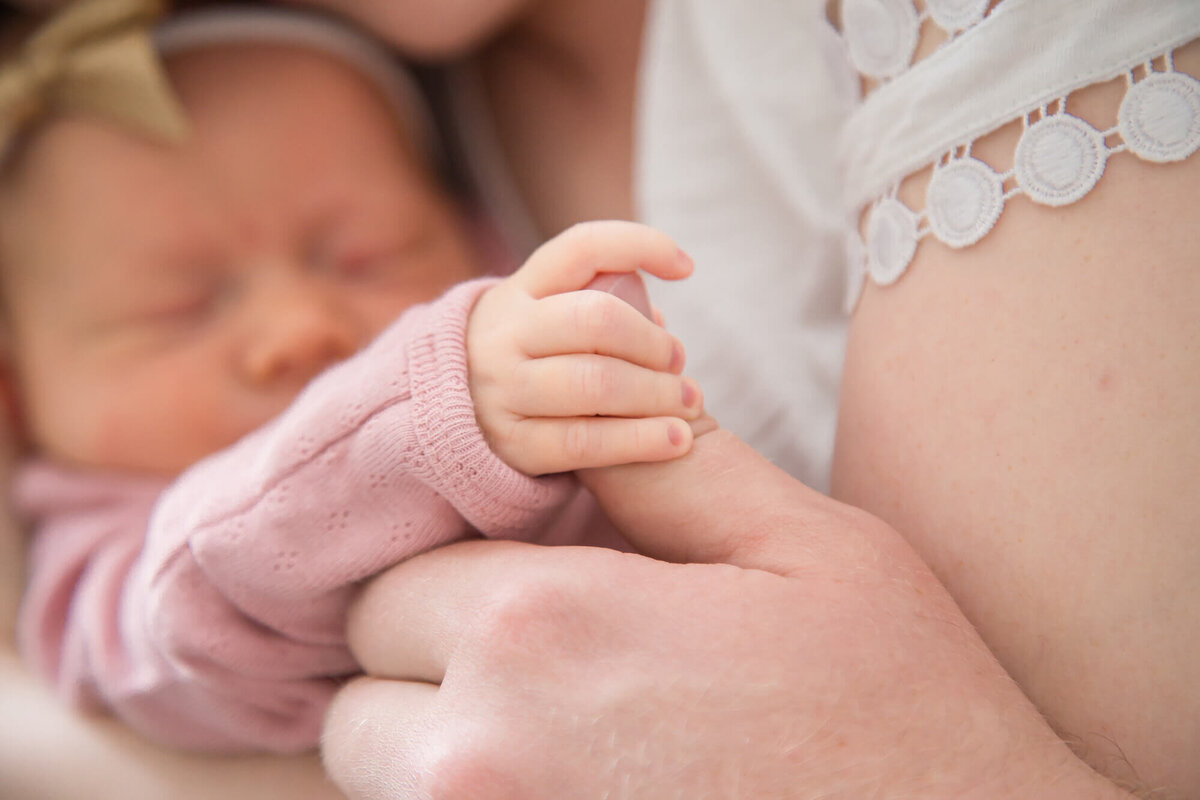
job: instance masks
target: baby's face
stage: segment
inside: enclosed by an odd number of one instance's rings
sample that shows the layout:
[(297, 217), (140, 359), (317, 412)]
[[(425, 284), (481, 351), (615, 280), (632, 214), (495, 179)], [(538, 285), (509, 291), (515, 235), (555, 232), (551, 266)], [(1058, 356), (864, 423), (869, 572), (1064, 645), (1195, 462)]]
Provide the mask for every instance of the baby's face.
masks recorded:
[(0, 195), (0, 238), (7, 337), (28, 438), (42, 453), (68, 463), (172, 474), (241, 437), (283, 410), (308, 381), (327, 366), (356, 352), (402, 311), (477, 273), (474, 258), (455, 210), (411, 150), (401, 146), (397, 122), (366, 80), (330, 57), (296, 48), (213, 49), (176, 59), (171, 70), (194, 130), (183, 146), (162, 146), (93, 119), (58, 120), (37, 136)]

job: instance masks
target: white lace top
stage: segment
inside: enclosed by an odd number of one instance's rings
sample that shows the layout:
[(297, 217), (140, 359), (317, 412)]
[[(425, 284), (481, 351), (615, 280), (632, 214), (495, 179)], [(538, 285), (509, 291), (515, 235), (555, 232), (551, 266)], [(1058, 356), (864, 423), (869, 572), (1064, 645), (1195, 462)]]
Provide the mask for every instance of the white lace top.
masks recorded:
[[(891, 284), (905, 272), (921, 238), (931, 235), (954, 249), (974, 244), (992, 229), (1010, 197), (1022, 193), (1039, 205), (1060, 206), (1078, 201), (1097, 185), (1109, 157), (1124, 151), (1153, 162), (1181, 161), (1200, 148), (1200, 81), (1173, 68), (1172, 50), (1200, 35), (1200, 0), (1001, 0), (989, 14), (989, 0), (929, 0), (920, 14), (911, 0), (843, 0), (842, 25), (849, 56), (858, 71), (881, 82), (843, 127), (839, 148), (847, 200), (852, 208), (871, 203), (860, 248), (850, 256), (850, 269), (867, 272), (878, 285)], [(1128, 86), (1110, 127), (1099, 129), (1069, 112), (1069, 96), (1079, 88), (1125, 75)], [(972, 140), (1018, 118), (1025, 124), (1009, 165), (988, 164), (972, 155)], [(899, 181), (914, 170), (934, 164), (923, 208), (909, 208), (896, 197)], [(933, 54), (911, 65), (921, 23), (928, 18), (949, 36)], [(851, 278), (852, 295), (862, 280)]]
[[(824, 0), (655, 0), (651, 6), (643, 65), (637, 184), (643, 218), (672, 234), (697, 260), (697, 273), (682, 286), (652, 287), (653, 299), (689, 350), (688, 370), (705, 388), (706, 404), (718, 419), (791, 472), (819, 488), (827, 486), (845, 330), (844, 295), (856, 296), (866, 271), (880, 284), (899, 279), (926, 235), (963, 248), (985, 235), (1017, 192), (1051, 206), (1075, 201), (1094, 187), (1110, 157), (1123, 152), (1158, 161), (1184, 158), (1200, 144), (1200, 92), (1193, 77), (1174, 71), (1171, 51), (1200, 35), (1200, 0), (927, 0), (921, 13), (912, 0), (840, 0), (844, 37), (829, 28)], [(1127, 75), (1128, 92), (1111, 125), (1100, 130), (1070, 113), (1070, 94), (1083, 86)], [(989, 164), (972, 156), (972, 141), (1008, 123), (1024, 119), (1025, 129), (1011, 164)], [(903, 177), (936, 163), (924, 206), (909, 209), (896, 196)], [(941, 27), (951, 35), (932, 55), (912, 64), (922, 23)], [(856, 71), (876, 77), (880, 85), (859, 103)], [(858, 235), (859, 211), (869, 206), (865, 238)]]

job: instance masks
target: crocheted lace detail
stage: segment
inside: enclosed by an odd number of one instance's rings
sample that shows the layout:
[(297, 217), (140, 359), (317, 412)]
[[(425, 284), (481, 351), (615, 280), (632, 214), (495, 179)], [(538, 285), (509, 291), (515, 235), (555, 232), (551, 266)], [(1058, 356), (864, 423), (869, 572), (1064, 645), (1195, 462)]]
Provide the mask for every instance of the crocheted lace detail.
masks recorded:
[(852, 62), (857, 70), (867, 76), (882, 81), (895, 77), (910, 66), (917, 46), (923, 21), (930, 19), (947, 33), (947, 41), (983, 20), (991, 4), (990, 0), (925, 0), (925, 9), (919, 12), (912, 0), (843, 0), (841, 7), (842, 33)]
[[(1039, 205), (1058, 206), (1070, 204), (1087, 195), (1101, 178), (1109, 157), (1124, 150), (1154, 163), (1181, 161), (1200, 148), (1200, 81), (1175, 69), (1170, 51), (1144, 65), (1140, 79), (1137, 70), (1126, 71), (1126, 91), (1113, 126), (1103, 131), (1067, 111), (1068, 95), (1024, 112), (1024, 128), (1016, 146), (1011, 167), (1003, 172), (972, 156), (970, 140), (950, 150), (933, 165), (923, 209), (913, 210), (898, 199), (898, 182), (869, 207), (862, 234), (849, 237), (850, 282), (847, 303), (852, 309), (867, 274), (878, 285), (892, 284), (903, 275), (914, 256), (920, 240), (930, 235), (954, 249), (975, 244), (995, 226), (1009, 198), (1022, 193)], [(948, 42), (987, 17), (991, 0), (925, 0), (925, 10), (918, 12), (913, 0), (843, 0), (842, 31), (852, 63), (863, 74), (884, 83), (906, 71), (912, 62), (923, 22), (928, 18), (945, 30)]]

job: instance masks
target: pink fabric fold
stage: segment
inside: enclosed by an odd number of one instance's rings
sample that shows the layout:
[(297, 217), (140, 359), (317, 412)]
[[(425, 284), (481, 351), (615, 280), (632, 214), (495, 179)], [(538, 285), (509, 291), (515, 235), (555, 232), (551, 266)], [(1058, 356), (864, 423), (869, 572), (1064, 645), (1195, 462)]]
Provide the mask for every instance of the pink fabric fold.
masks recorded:
[(23, 467), (14, 486), (17, 505), (33, 526), (29, 582), (20, 617), (19, 641), (27, 661), (49, 677), (62, 694), (80, 706), (105, 708), (157, 740), (192, 749), (298, 751), (316, 746), (324, 710), (341, 680), (358, 670), (345, 642), (344, 614), (359, 582), (424, 550), (474, 535), (564, 544), (621, 545), (618, 536), (569, 474), (533, 479), (508, 467), (490, 451), (476, 422), (467, 383), (465, 328), (473, 302), (495, 279), (484, 279), (457, 286), (437, 301), (409, 309), (365, 350), (316, 378), (281, 417), (170, 481), (76, 471), (39, 461)]

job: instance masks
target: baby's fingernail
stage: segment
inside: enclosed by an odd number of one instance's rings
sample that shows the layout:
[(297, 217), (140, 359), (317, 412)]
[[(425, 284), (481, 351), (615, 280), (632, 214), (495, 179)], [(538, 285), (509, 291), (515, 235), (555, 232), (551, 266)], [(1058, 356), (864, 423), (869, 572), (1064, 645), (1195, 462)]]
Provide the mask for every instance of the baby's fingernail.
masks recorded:
[(681, 272), (690, 274), (694, 268), (694, 261), (688, 254), (678, 247), (675, 259), (677, 269)]
[(672, 348), (672, 350), (668, 367), (668, 371), (677, 374), (682, 370), (685, 362), (685, 354), (682, 345), (678, 342), (674, 342)]
[(682, 382), (681, 398), (684, 406), (689, 408), (693, 406), (698, 402), (699, 396), (699, 390), (697, 385), (689, 379)]
[(670, 444), (674, 447), (678, 447), (685, 441), (685, 436), (680, 426), (671, 423), (668, 427), (668, 437)]

